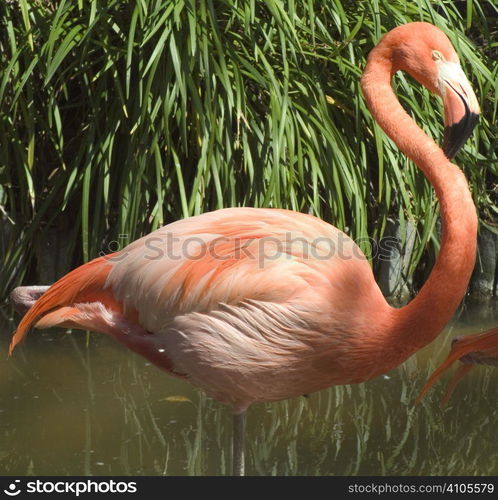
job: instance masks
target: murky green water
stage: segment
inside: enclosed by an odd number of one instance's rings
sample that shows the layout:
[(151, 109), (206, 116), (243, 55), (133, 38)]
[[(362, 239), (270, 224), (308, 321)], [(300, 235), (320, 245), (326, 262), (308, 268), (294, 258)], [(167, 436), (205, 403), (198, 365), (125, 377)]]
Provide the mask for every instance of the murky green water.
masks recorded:
[[(138, 356), (101, 335), (58, 331), (32, 332), (11, 359), (7, 359), (7, 347), (13, 324), (4, 320), (0, 324), (0, 455), (0, 475), (41, 474), (151, 475), (224, 474), (230, 470), (231, 415), (228, 409), (207, 397), (187, 383), (170, 378)], [(248, 413), (247, 474), (313, 475), (317, 474), (362, 475), (498, 474), (498, 454), (497, 423), (498, 369), (482, 367), (474, 371), (457, 389), (448, 407), (442, 410), (439, 405), (448, 374), (418, 407), (413, 407), (413, 401), (428, 375), (447, 355), (450, 339), (456, 335), (480, 331), (498, 324), (498, 311), (496, 307), (466, 309), (437, 340), (403, 365), (387, 375), (361, 385), (333, 388), (311, 396), (274, 404), (254, 405)]]

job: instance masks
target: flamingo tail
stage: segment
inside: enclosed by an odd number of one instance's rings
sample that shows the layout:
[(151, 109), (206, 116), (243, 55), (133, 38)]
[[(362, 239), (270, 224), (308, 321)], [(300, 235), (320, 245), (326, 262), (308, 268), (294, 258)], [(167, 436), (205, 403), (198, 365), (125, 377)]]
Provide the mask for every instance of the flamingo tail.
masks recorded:
[(109, 259), (112, 254), (97, 258), (75, 269), (61, 278), (44, 293), (25, 314), (13, 335), (9, 349), (9, 356), (13, 351), (16, 345), (22, 341), (30, 329), (37, 326), (45, 328), (61, 324), (71, 308), (75, 303), (82, 303), (99, 301), (114, 309), (121, 309), (109, 290), (105, 290), (105, 282), (113, 264)]

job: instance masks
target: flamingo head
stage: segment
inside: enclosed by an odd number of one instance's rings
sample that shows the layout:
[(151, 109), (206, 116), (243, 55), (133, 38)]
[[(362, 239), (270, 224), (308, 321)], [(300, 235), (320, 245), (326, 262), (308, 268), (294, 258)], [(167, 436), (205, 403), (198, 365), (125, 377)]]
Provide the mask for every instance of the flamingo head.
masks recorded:
[(399, 26), (386, 34), (386, 45), (390, 46), (392, 56), (392, 74), (399, 70), (405, 71), (426, 87), (432, 92), (442, 97), (444, 106), (444, 118), (445, 128), (443, 142), (443, 151), (448, 158), (453, 158), (471, 134), (478, 121), (480, 110), (478, 102), (474, 92), (460, 65), (459, 58), (449, 39), (441, 30), (429, 23), (415, 22)]

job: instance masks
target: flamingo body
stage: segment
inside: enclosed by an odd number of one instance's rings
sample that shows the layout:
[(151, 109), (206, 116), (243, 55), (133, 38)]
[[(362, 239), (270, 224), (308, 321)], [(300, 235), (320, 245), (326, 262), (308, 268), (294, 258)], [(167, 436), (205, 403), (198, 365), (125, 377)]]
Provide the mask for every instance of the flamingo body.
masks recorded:
[[(136, 241), (107, 258), (100, 258), (75, 270), (65, 281), (76, 296), (68, 298), (72, 304), (57, 308), (50, 304), (50, 297), (61, 297), (60, 285), (43, 296), (53, 310), (35, 322), (39, 329), (59, 324), (107, 333), (173, 375), (185, 377), (240, 413), (253, 402), (284, 399), (339, 384), (361, 382), (389, 369), (398, 362), (394, 354), (389, 358), (382, 346), (382, 325), (373, 318), (388, 318), (390, 310), (375, 281), (368, 261), (360, 249), (347, 235), (316, 217), (285, 210), (230, 207), (172, 223)], [(91, 291), (97, 282), (97, 292)]]
[[(138, 323), (155, 334), (151, 349), (163, 349), (174, 368), (221, 401), (231, 404), (239, 411), (254, 402), (282, 399), (322, 389), (331, 385), (357, 382), (368, 379), (384, 369), (381, 350), (375, 355), (372, 344), (379, 332), (372, 328), (372, 316), (385, 313), (389, 309), (375, 281), (368, 261), (352, 240), (339, 230), (315, 217), (284, 210), (233, 208), (209, 213), (171, 224), (123, 250), (124, 259), (114, 264), (106, 281), (118, 300), (128, 309), (138, 310)], [(157, 238), (157, 254), (150, 261), (143, 256), (148, 242)], [(161, 252), (174, 235), (175, 241), (168, 256)], [(186, 251), (189, 240), (193, 248)]]

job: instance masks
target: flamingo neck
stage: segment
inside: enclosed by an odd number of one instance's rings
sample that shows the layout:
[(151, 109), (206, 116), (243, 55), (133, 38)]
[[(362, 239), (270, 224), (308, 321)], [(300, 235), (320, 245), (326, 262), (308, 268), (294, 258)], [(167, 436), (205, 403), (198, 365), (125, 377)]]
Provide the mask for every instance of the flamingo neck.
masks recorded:
[(372, 114), (383, 130), (414, 163), (418, 166), (435, 189), (440, 205), (443, 230), (440, 251), (430, 276), (415, 298), (407, 305), (399, 309), (390, 308), (383, 348), (392, 353), (393, 363), (397, 364), (434, 339), (451, 319), (465, 294), (475, 262), (478, 221), (475, 208), (466, 178), (459, 168), (450, 162), (436, 143), (422, 131), (401, 106), (391, 87), (391, 79), (396, 70), (393, 66), (389, 51), (379, 45), (371, 54), (362, 82), (363, 91)]

